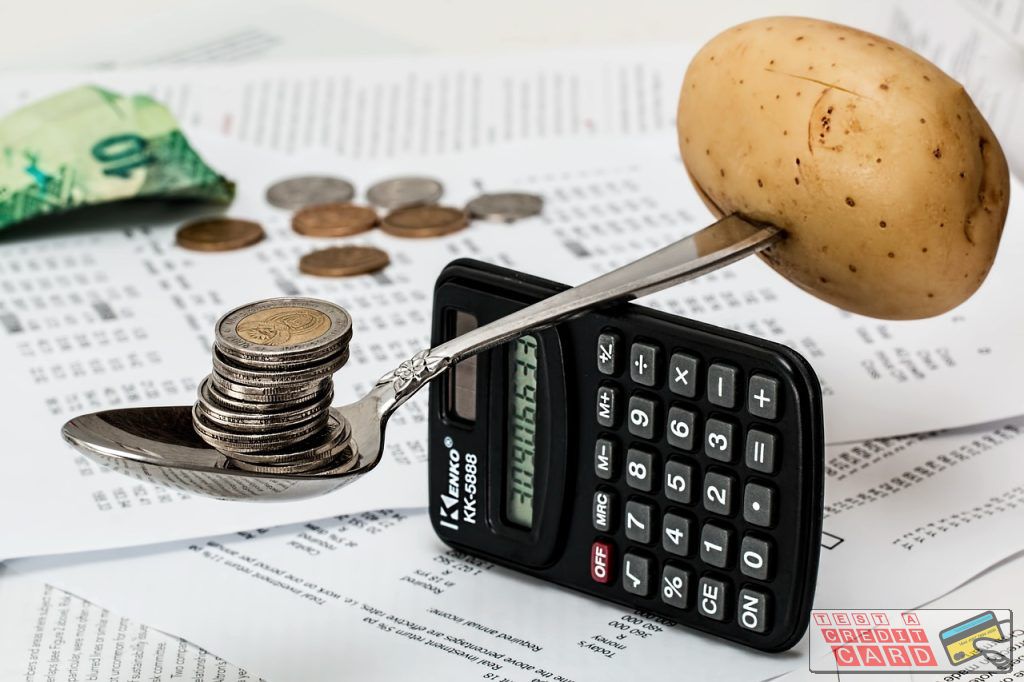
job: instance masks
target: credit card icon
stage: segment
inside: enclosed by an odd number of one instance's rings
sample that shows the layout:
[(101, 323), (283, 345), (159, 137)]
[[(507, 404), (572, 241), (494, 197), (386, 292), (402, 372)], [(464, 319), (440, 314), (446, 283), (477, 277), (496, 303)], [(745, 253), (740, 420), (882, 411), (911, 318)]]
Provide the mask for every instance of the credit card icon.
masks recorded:
[(985, 638), (997, 641), (1004, 641), (997, 617), (992, 611), (987, 611), (963, 621), (939, 632), (940, 641), (951, 664), (958, 666), (978, 657), (981, 653), (975, 646), (975, 641), (980, 638)]

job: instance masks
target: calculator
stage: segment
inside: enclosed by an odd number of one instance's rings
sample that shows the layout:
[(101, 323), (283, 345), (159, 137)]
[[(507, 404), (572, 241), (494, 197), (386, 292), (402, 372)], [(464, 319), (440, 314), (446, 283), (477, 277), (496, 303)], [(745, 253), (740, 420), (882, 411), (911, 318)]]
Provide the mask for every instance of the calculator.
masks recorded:
[[(796, 645), (807, 627), (817, 575), (823, 507), (823, 423), (820, 384), (805, 358), (784, 345), (633, 304), (620, 303), (559, 323), (461, 361), (430, 386), (428, 463), (430, 515), (435, 532), (448, 545), (534, 577), (764, 651), (781, 651)], [(445, 267), (435, 286), (432, 326), (433, 346), (564, 290), (566, 286), (491, 264), (461, 258)]]

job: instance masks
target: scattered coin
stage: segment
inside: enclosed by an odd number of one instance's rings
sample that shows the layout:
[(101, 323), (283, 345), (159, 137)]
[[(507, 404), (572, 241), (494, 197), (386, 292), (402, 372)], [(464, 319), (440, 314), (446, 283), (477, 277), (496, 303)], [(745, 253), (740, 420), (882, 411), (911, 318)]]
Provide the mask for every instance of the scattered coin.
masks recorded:
[(176, 234), (176, 241), (179, 246), (195, 251), (214, 252), (227, 251), (242, 248), (258, 242), (264, 238), (265, 234), (261, 226), (251, 221), (219, 217), (196, 220), (181, 227)]
[(346, 180), (337, 177), (322, 175), (311, 175), (289, 178), (278, 182), (270, 186), (266, 192), (266, 201), (272, 205), (285, 210), (298, 210), (312, 205), (339, 202), (348, 202), (355, 196), (354, 186)]
[(292, 217), (292, 227), (295, 232), (308, 236), (319, 237), (341, 237), (356, 234), (370, 229), (376, 225), (378, 217), (373, 209), (348, 203), (330, 203), (310, 206), (299, 210)]
[(457, 208), (429, 205), (420, 205), (395, 210), (386, 216), (381, 223), (382, 230), (394, 236), (409, 238), (424, 238), (440, 236), (452, 233), (465, 228), (468, 224), (468, 217), (465, 212)]
[(467, 203), (467, 211), (471, 216), (484, 220), (507, 223), (541, 214), (543, 206), (543, 199), (539, 195), (516, 192), (506, 192), (502, 193), (484, 193)]
[(358, 275), (377, 271), (385, 267), (391, 262), (387, 253), (374, 247), (348, 245), (339, 247), (331, 247), (314, 251), (305, 255), (300, 259), (299, 268), (301, 272), (312, 275), (327, 277), (344, 277)]
[(409, 206), (436, 203), (443, 194), (443, 186), (440, 181), (426, 177), (409, 176), (394, 178), (378, 182), (369, 188), (367, 192), (367, 199), (373, 204), (387, 210), (392, 210)]

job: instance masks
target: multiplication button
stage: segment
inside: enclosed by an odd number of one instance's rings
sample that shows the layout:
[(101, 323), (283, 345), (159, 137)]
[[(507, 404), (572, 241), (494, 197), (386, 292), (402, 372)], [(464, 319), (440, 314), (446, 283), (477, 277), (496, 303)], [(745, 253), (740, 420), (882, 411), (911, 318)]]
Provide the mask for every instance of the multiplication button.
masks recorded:
[(682, 353), (674, 353), (670, 358), (668, 383), (670, 390), (675, 394), (688, 398), (695, 398), (697, 394), (697, 385), (698, 361), (695, 357)]

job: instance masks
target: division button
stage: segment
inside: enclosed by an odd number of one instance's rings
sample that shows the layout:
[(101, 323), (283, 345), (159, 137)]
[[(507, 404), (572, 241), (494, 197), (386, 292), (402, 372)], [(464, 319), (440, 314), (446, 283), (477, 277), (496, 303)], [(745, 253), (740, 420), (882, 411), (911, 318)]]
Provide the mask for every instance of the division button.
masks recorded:
[(719, 621), (725, 621), (728, 604), (728, 584), (724, 581), (708, 577), (702, 577), (698, 583), (697, 604), (699, 613), (708, 618)]
[(595, 474), (600, 478), (606, 480), (610, 480), (615, 477), (617, 466), (617, 459), (618, 455), (615, 442), (606, 438), (598, 438), (595, 443), (594, 464)]
[(669, 564), (664, 567), (662, 574), (661, 599), (666, 604), (681, 609), (689, 608), (689, 597), (691, 577), (691, 572), (686, 569)]
[(769, 541), (747, 535), (741, 541), (739, 563), (741, 574), (759, 580), (767, 580), (770, 574), (772, 557), (771, 545)]
[(669, 408), (667, 419), (667, 439), (670, 446), (679, 450), (688, 451), (693, 450), (694, 432), (696, 417), (694, 412), (675, 406)]
[(732, 423), (715, 418), (707, 419), (705, 427), (705, 442), (704, 451), (709, 458), (724, 462), (729, 462), (733, 461), (734, 443), (734, 427)]
[(590, 563), (590, 572), (592, 580), (598, 583), (605, 584), (610, 582), (612, 578), (611, 573), (611, 568), (613, 557), (613, 550), (611, 545), (602, 541), (597, 541), (592, 544)]
[(631, 346), (630, 357), (630, 376), (633, 381), (644, 386), (655, 386), (659, 361), (658, 355), (659, 349), (653, 345), (641, 343), (635, 343)]
[(668, 384), (671, 391), (676, 394), (688, 398), (695, 398), (697, 394), (697, 385), (698, 361), (695, 357), (681, 353), (674, 353), (670, 359)]
[(745, 461), (747, 466), (753, 470), (772, 475), (776, 469), (775, 463), (776, 441), (775, 435), (756, 429), (751, 429), (747, 435), (745, 449)]
[(774, 516), (775, 490), (771, 487), (755, 483), (748, 483), (744, 488), (743, 516), (746, 521), (754, 525), (765, 527), (769, 527), (773, 524)]
[(778, 414), (780, 391), (780, 384), (777, 379), (763, 374), (753, 374), (749, 381), (747, 396), (747, 408), (750, 414), (756, 417), (769, 420), (775, 420)]
[(649, 504), (635, 500), (631, 500), (626, 502), (625, 511), (625, 532), (627, 539), (639, 543), (647, 544), (651, 542), (653, 534), (653, 507)]
[(650, 590), (652, 563), (650, 559), (627, 552), (623, 559), (623, 573), (622, 578), (623, 588), (629, 593), (644, 597), (649, 596)]
[(720, 568), (726, 568), (730, 562), (730, 557), (733, 532), (729, 529), (721, 527), (712, 523), (706, 523), (702, 529), (699, 553), (701, 560), (709, 565)]
[(672, 501), (684, 504), (690, 504), (692, 500), (692, 484), (693, 468), (687, 464), (670, 459), (665, 466), (665, 496)]
[(594, 495), (593, 501), (592, 520), (594, 529), (600, 532), (610, 532), (612, 527), (614, 510), (614, 493), (603, 490), (597, 490)]
[(614, 375), (618, 373), (619, 369), (619, 349), (621, 342), (621, 338), (617, 333), (608, 331), (599, 335), (597, 346), (597, 365), (600, 373), (607, 375)]
[(692, 551), (692, 522), (689, 518), (673, 513), (666, 513), (663, 519), (662, 546), (668, 552), (683, 557), (689, 556)]
[(619, 391), (618, 387), (607, 385), (598, 386), (596, 405), (597, 422), (602, 426), (608, 428), (615, 428), (617, 417), (618, 401)]
[(737, 620), (740, 627), (758, 633), (765, 633), (768, 627), (767, 595), (753, 589), (745, 588), (739, 591), (737, 605)]
[(736, 391), (738, 372), (736, 368), (729, 365), (716, 363), (709, 366), (707, 377), (707, 394), (709, 402), (717, 406), (730, 409), (736, 406)]
[(654, 472), (654, 457), (652, 453), (630, 447), (627, 451), (626, 460), (626, 482), (629, 487), (646, 492), (651, 492), (653, 488)]
[(705, 475), (703, 494), (703, 503), (706, 510), (727, 516), (732, 513), (735, 478), (727, 474), (710, 472)]
[(654, 400), (640, 396), (634, 395), (629, 398), (628, 409), (628, 432), (637, 437), (651, 440), (655, 438), (656, 430), (656, 412), (657, 406)]

